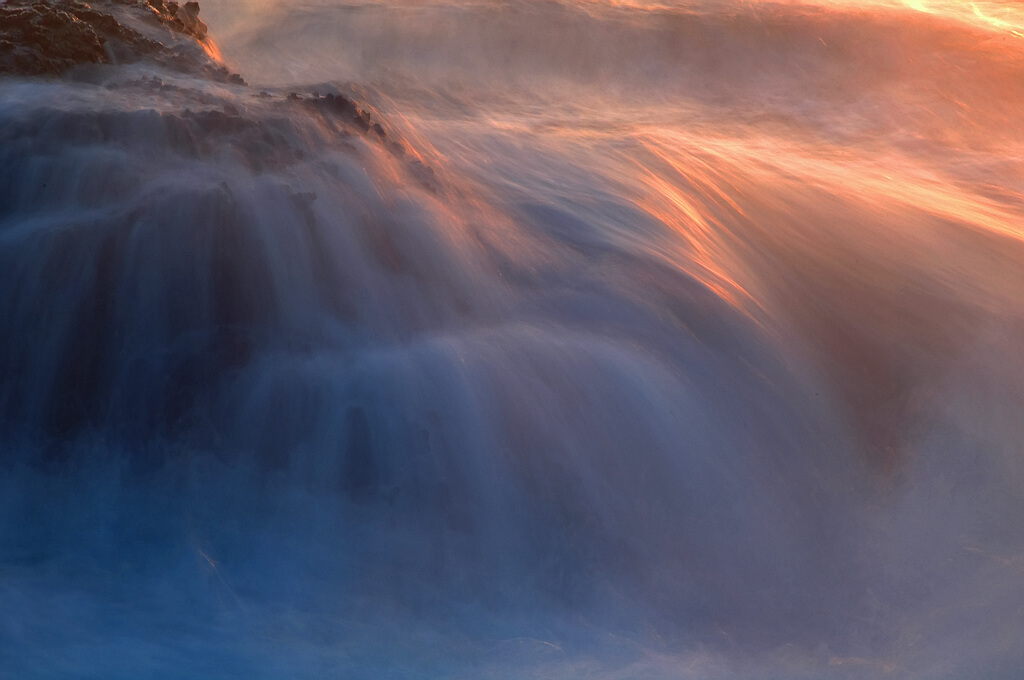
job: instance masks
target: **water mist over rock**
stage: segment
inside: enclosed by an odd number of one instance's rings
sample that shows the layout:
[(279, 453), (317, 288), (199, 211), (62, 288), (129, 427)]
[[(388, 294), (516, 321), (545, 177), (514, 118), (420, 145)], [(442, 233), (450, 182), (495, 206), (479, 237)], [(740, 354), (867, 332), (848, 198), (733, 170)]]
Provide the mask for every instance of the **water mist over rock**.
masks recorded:
[[(822, 17), (779, 5), (769, 27), (715, 8), (437, 3), (404, 10), (387, 30), (370, 20), (389, 5), (295, 7), (281, 23), (228, 24), (227, 55), (268, 44), (282, 71), (261, 73), (256, 59), (224, 65), (193, 2), (2, 4), (0, 12), (0, 402), (0, 670), (18, 677), (577, 678), (954, 678), (969, 668), (1009, 679), (1020, 668), (1022, 532), (1013, 520), (1024, 508), (1017, 411), (1024, 396), (1024, 358), (1018, 349), (1024, 268), (1011, 154), (978, 145), (950, 164), (935, 150), (980, 136), (921, 125), (916, 145), (886, 124), (894, 110), (830, 109), (826, 100), (754, 102), (763, 85), (731, 74), (759, 52), (806, 86), (803, 56)], [(629, 36), (721, 35), (672, 48), (691, 75), (714, 72), (725, 80), (675, 99), (597, 106), (604, 83), (619, 82), (609, 103), (663, 84), (665, 51), (640, 54), (616, 41), (614, 69), (592, 56), (567, 66), (523, 32), (552, 12), (579, 45), (627, 27)], [(290, 22), (336, 26), (339, 12), (365, 33), (316, 59), (296, 56)], [(385, 50), (380, 31), (413, 36), (402, 48), (432, 57), (418, 66), (397, 51), (356, 86), (346, 49)], [(502, 35), (473, 53), (487, 58), (448, 70), (448, 58), (464, 44), (440, 30), (455, 18)], [(899, 17), (846, 17), (834, 33), (883, 41)], [(572, 84), (561, 100), (549, 86), (517, 86), (546, 68)], [(515, 66), (504, 90), (490, 79), (501, 49)], [(232, 5), (203, 6), (213, 33)], [(721, 91), (749, 102), (722, 117)], [(987, 112), (966, 115), (979, 125), (1003, 113), (998, 97)], [(1011, 55), (994, 72), (1005, 75), (1022, 64)], [(428, 74), (472, 74), (447, 84)], [(900, 84), (873, 89), (883, 102)]]

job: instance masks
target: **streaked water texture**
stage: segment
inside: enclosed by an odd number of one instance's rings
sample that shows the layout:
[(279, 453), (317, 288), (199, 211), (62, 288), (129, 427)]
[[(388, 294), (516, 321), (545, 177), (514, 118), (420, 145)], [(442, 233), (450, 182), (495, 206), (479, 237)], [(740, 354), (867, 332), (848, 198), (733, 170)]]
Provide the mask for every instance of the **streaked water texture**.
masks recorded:
[[(202, 12), (227, 62), (254, 86), (218, 85), (141, 64), (99, 71), (90, 82), (0, 80), (0, 676), (16, 678), (1017, 678), (1024, 665), (1024, 196), (1024, 11), (1014, 2), (554, 2), (207, 2)], [(285, 96), (344, 93), (369, 108), (390, 141), (353, 133), (322, 112)]]

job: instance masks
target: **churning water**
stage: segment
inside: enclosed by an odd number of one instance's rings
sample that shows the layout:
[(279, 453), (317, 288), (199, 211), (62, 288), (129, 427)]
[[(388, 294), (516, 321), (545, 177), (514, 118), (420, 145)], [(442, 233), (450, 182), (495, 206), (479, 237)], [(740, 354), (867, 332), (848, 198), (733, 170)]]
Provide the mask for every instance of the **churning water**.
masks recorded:
[[(202, 10), (228, 63), (255, 86), (223, 85), (137, 63), (70, 80), (0, 79), (0, 677), (25, 678), (1012, 678), (1024, 669), (1024, 15), (1015, 2), (639, 2), (547, 0), (388, 2), (209, 0)], [(322, 111), (286, 97), (344, 93), (372, 108), (389, 141), (344, 129)]]

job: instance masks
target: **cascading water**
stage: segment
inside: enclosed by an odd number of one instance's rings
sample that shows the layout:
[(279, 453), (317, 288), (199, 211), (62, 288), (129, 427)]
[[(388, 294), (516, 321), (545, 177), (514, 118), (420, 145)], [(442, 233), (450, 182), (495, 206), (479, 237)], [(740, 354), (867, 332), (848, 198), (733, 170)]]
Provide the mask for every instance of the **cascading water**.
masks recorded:
[(1024, 17), (1012, 3), (872, 2), (606, 2), (246, 3), (223, 0), (202, 7), (226, 59), (252, 86), (179, 47), (160, 56), (78, 67), (60, 78), (2, 77), (0, 93), (0, 676), (16, 678), (877, 678), (1018, 677), (1024, 636), (1024, 425), (1024, 244), (1021, 104), (1024, 100)]

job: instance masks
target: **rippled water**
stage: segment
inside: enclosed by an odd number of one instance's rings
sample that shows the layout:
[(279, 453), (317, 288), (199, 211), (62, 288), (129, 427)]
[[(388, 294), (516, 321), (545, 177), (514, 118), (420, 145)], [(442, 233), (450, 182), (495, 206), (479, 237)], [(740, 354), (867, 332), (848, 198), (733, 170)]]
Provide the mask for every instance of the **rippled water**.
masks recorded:
[[(89, 82), (0, 80), (0, 447), (0, 670), (14, 677), (519, 678), (1016, 678), (1024, 633), (1024, 428), (1018, 415), (1024, 402), (1024, 125), (1024, 16), (1016, 2), (442, 2), (286, 3), (221, 1), (202, 8), (226, 61), (254, 86), (216, 85), (143, 65), (112, 67)], [(353, 133), (319, 110), (286, 99), (287, 93), (346, 93), (372, 109), (391, 142)]]

